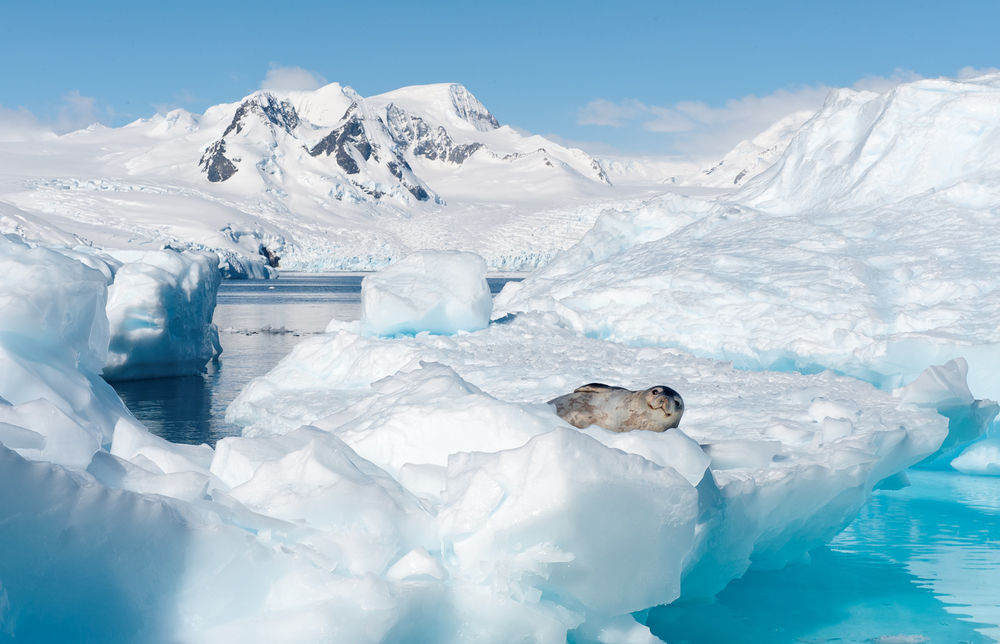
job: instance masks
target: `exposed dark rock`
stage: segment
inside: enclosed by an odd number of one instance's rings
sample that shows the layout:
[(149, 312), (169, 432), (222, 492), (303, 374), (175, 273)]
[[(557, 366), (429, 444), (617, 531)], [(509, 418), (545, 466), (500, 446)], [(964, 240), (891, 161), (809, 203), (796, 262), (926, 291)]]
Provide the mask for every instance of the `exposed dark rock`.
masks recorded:
[(281, 128), (290, 133), (298, 126), (300, 119), (292, 104), (287, 101), (279, 101), (272, 95), (264, 93), (253, 96), (242, 103), (237, 110), (232, 121), (223, 134), (223, 138), (233, 133), (238, 134), (246, 127), (248, 119), (255, 114), (265, 119), (273, 125)]
[(336, 160), (339, 166), (348, 174), (359, 174), (360, 169), (357, 163), (345, 147), (339, 147), (336, 152)]
[(355, 184), (361, 191), (367, 194), (373, 198), (377, 200), (386, 195), (386, 193), (382, 191), (372, 187), (368, 186)]
[(237, 167), (234, 162), (225, 156), (226, 147), (224, 139), (220, 139), (208, 147), (206, 151), (199, 162), (202, 171), (207, 173), (207, 177), (210, 182), (222, 182), (227, 180), (237, 172)]
[(454, 147), (448, 154), (448, 160), (453, 163), (460, 164), (462, 163), (474, 153), (485, 146), (481, 143), (475, 142)]
[(475, 152), (484, 146), (480, 142), (457, 145), (444, 128), (440, 126), (432, 130), (424, 120), (403, 110), (394, 104), (390, 104), (386, 111), (388, 129), (395, 143), (404, 149), (408, 149), (416, 156), (458, 164), (462, 163)]
[[(399, 143), (388, 133), (396, 144), (388, 149), (372, 142), (366, 129), (374, 126), (371, 122), (363, 120), (358, 104), (352, 104), (343, 116), (342, 123), (308, 151), (311, 156), (333, 155), (341, 168), (349, 175), (359, 174), (362, 170), (358, 162), (362, 160), (371, 164), (384, 164), (392, 176), (418, 200), (425, 201), (430, 198), (428, 193), (413, 174), (410, 165), (403, 157), (398, 147)], [(357, 188), (375, 199), (379, 199), (386, 195), (385, 191), (355, 182)], [(384, 121), (378, 118), (374, 127), (389, 129)]]
[(595, 159), (591, 162), (591, 166), (597, 174), (598, 178), (604, 183), (608, 185), (612, 185), (610, 179), (604, 169), (600, 162)]
[(373, 155), (373, 147), (367, 136), (359, 114), (357, 104), (352, 104), (345, 114), (345, 122), (317, 143), (308, 153), (312, 156), (317, 156), (321, 154), (334, 155), (339, 166), (348, 174), (356, 174), (361, 170), (351, 151), (355, 151), (366, 161)]
[(418, 185), (414, 186), (407, 186), (407, 188), (414, 197), (420, 201), (427, 201), (429, 198), (429, 196), (425, 189), (421, 186)]
[(275, 253), (265, 246), (262, 243), (259, 248), (259, 254), (266, 258), (268, 266), (276, 269), (279, 265), (280, 256)]

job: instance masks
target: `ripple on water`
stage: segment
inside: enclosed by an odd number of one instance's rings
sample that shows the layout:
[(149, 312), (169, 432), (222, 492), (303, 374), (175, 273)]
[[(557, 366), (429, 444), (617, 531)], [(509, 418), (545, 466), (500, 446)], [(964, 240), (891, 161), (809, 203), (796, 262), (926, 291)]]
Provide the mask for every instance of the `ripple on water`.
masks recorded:
[(876, 492), (854, 522), (827, 546), (812, 553), (809, 563), (777, 571), (751, 572), (730, 584), (712, 604), (662, 607), (649, 611), (650, 630), (671, 644), (729, 642), (838, 642), (842, 643), (903, 642), (978, 643), (1000, 641), (1000, 478), (966, 476), (954, 472), (910, 472), (911, 486), (902, 490)]

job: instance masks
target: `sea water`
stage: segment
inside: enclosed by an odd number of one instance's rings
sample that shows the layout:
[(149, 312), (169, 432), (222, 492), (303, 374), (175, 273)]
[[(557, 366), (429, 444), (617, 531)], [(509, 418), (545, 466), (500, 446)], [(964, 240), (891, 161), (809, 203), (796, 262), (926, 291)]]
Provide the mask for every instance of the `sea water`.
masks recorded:
[[(338, 273), (324, 274), (283, 272), (277, 280), (224, 280), (220, 287), (214, 316), (223, 349), (221, 356), (208, 365), (206, 373), (194, 376), (115, 382), (113, 386), (132, 413), (154, 433), (173, 442), (213, 445), (221, 438), (240, 434), (240, 428), (225, 422), (225, 412), (228, 405), (251, 380), (268, 372), (304, 338), (322, 332), (332, 319), (350, 321), (360, 319), (360, 289), (365, 273)], [(498, 293), (505, 283), (520, 277), (504, 275), (487, 277), (492, 294)]]
[[(641, 616), (654, 634), (673, 644), (821, 642), (888, 644), (986, 642), (1000, 641), (1000, 477), (974, 477), (951, 472), (910, 471), (911, 487), (876, 492), (855, 520), (827, 546), (812, 552), (806, 561), (775, 571), (752, 571), (729, 585), (713, 602), (658, 607)], [(115, 388), (131, 410), (152, 431), (175, 442), (212, 444), (224, 436), (239, 434), (239, 428), (224, 423), (225, 408), (251, 379), (268, 371), (304, 337), (322, 332), (331, 319), (354, 320), (360, 318), (360, 285), (364, 274), (283, 274), (279, 280), (225, 281), (220, 289), (215, 317), (224, 351), (202, 376), (115, 383)], [(491, 292), (497, 293), (507, 278), (490, 278)]]
[(911, 486), (900, 490), (877, 490), (857, 518), (826, 547), (813, 551), (806, 561), (775, 571), (752, 571), (732, 583), (711, 603), (663, 607), (650, 611), (647, 620), (652, 632), (672, 644), (692, 643), (765, 642), (769, 643), (816, 642), (895, 644), (928, 643), (995, 642), (1000, 634), (1000, 478), (968, 476), (954, 472), (910, 470)]

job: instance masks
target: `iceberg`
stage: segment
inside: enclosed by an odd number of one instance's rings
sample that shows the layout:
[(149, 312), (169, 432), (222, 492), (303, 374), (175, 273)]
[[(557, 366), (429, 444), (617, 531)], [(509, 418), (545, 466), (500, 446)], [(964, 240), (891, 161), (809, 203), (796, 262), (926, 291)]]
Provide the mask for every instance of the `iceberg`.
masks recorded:
[[(944, 438), (946, 421), (928, 408), (899, 409), (899, 399), (863, 383), (830, 374), (749, 373), (668, 348), (639, 348), (602, 342), (561, 327), (555, 316), (525, 315), (468, 335), (382, 338), (361, 335), (359, 324), (308, 340), (233, 406), (256, 421), (242, 437), (221, 440), (216, 449), (173, 446), (124, 421), (116, 424), (110, 448), (94, 442), (62, 464), (28, 461), (2, 448), (5, 497), (0, 502), (16, 519), (4, 525), (0, 573), (6, 599), (2, 628), (21, 639), (61, 639), (80, 629), (106, 638), (238, 641), (263, 637), (305, 642), (328, 637), (358, 642), (431, 638), (437, 641), (565, 641), (570, 630), (578, 642), (612, 632), (643, 633), (628, 613), (679, 599), (709, 596), (750, 567), (780, 566), (823, 542), (851, 520), (876, 482), (933, 452)], [(681, 428), (661, 435), (570, 429), (542, 402), (596, 376), (595, 372), (628, 386), (669, 379), (688, 400), (689, 411)], [(26, 407), (21, 415), (6, 415), (1, 436), (27, 458), (44, 458), (25, 432), (51, 422)], [(90, 601), (110, 607), (117, 619), (95, 625)], [(52, 535), (61, 535), (56, 559), (39, 554), (55, 547)], [(45, 620), (58, 596), (61, 620)], [(83, 561), (105, 570), (99, 584)], [(33, 490), (15, 500), (12, 490)]]
[(8, 277), (0, 287), (0, 300), (5, 314), (0, 322), (0, 361), (3, 365), (0, 381), (0, 421), (9, 425), (4, 443), (31, 458), (84, 468), (98, 449), (110, 447), (117, 425), (139, 425), (102, 376), (137, 377), (197, 373), (218, 350), (218, 334), (211, 320), (219, 278), (214, 254), (160, 250), (122, 256), (118, 259), (84, 248), (72, 249), (29, 245), (15, 237), (0, 237), (0, 267)]
[[(332, 436), (419, 501), (434, 540), (414, 545), (389, 576), (409, 571), (428, 588), (447, 583), (491, 589), (490, 612), (513, 601), (528, 615), (540, 611), (553, 620), (562, 615), (560, 641), (568, 628), (583, 635), (622, 627), (616, 618), (663, 602), (709, 597), (751, 567), (780, 567), (828, 540), (851, 520), (877, 483), (934, 452), (946, 435), (946, 418), (859, 381), (834, 375), (741, 371), (673, 349), (609, 343), (577, 334), (553, 314), (524, 314), (474, 333), (446, 336), (423, 334), (385, 338), (363, 335), (359, 323), (332, 324), (327, 334), (308, 338), (268, 374), (252, 382), (231, 405), (226, 418), (246, 426), (243, 437), (222, 439), (217, 447), (217, 476), (240, 488), (267, 464), (283, 461), (323, 434)], [(689, 403), (681, 428), (661, 434), (570, 428), (543, 402), (599, 374), (630, 387), (646, 381), (672, 382)], [(486, 641), (525, 634), (513, 623)], [(435, 638), (450, 642), (453, 631), (435, 631)]]
[(131, 415), (108, 384), (99, 375), (107, 356), (110, 333), (106, 313), (107, 275), (52, 249), (29, 246), (17, 238), (0, 236), (0, 269), (6, 277), (0, 284), (0, 304), (4, 313), (0, 319), (0, 421), (3, 425), (3, 442), (21, 453), (38, 459), (85, 468), (94, 452), (110, 443), (116, 424), (133, 420)]
[(455, 251), (422, 251), (410, 255), (375, 274), (364, 277), (361, 290), (361, 325), (365, 334), (386, 336), (424, 332), (443, 334), (482, 329), (488, 324), (492, 310), (492, 297), (486, 279), (486, 261), (474, 253)]
[(102, 373), (108, 380), (120, 380), (185, 375), (201, 373), (206, 363), (222, 351), (216, 327), (212, 321), (221, 275), (216, 254), (206, 252), (161, 250), (157, 251), (115, 251), (111, 254), (120, 264), (115, 268), (112, 281), (108, 288), (107, 313), (111, 331), (109, 354)]
[[(0, 524), (0, 635), (27, 640), (70, 640), (81, 632), (98, 639), (232, 642), (272, 638), (291, 642), (338, 641), (604, 641), (611, 637), (652, 638), (631, 613), (681, 599), (709, 597), (751, 567), (781, 566), (827, 540), (851, 520), (877, 483), (934, 452), (947, 435), (947, 424), (930, 399), (966, 400), (961, 368), (948, 368), (898, 396), (834, 373), (750, 372), (668, 347), (637, 347), (586, 337), (553, 313), (525, 313), (470, 333), (378, 336), (363, 333), (361, 322), (331, 323), (326, 333), (308, 338), (270, 372), (251, 383), (231, 406), (228, 415), (246, 426), (244, 434), (209, 446), (176, 445), (147, 433), (98, 375), (110, 337), (104, 297), (124, 267), (4, 240), (4, 261), (25, 279), (3, 287), (11, 305), (0, 348), (22, 371), (0, 382), (0, 505), (8, 518)], [(595, 379), (632, 387), (664, 381), (683, 393), (688, 409), (681, 426), (664, 434), (571, 428), (543, 401)], [(46, 279), (80, 297), (77, 316), (50, 316), (44, 325), (28, 323), (35, 310), (60, 310), (41, 286)], [(200, 269), (189, 273), (188, 287), (198, 293)], [(142, 264), (139, 275), (160, 275)]]
[(1000, 476), (1000, 439), (994, 438), (986, 438), (967, 447), (949, 463), (953, 468), (963, 473), (994, 476)]

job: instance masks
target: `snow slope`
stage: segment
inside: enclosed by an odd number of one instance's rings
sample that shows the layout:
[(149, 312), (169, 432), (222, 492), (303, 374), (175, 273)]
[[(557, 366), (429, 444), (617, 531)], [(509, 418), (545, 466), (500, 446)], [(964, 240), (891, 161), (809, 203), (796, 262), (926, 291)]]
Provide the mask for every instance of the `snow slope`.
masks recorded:
[(1000, 172), (1000, 128), (997, 124), (1000, 113), (1000, 76), (993, 74), (971, 79), (930, 79), (900, 85), (882, 94), (842, 89), (831, 94), (818, 114), (794, 137), (782, 159), (748, 186), (740, 201), (771, 212), (782, 213), (795, 211), (834, 212), (870, 209), (894, 204), (927, 212), (950, 206), (982, 211), (995, 206)]
[(844, 91), (832, 95), (822, 110), (796, 134), (777, 163), (735, 193), (713, 199), (665, 195), (629, 211), (604, 216), (582, 241), (520, 284), (513, 284), (497, 299), (497, 312), (537, 310), (555, 311), (574, 328), (591, 335), (630, 343), (672, 346), (733, 361), (744, 367), (813, 370), (830, 367), (889, 388), (911, 380), (926, 366), (963, 355), (969, 362), (969, 379), (976, 396), (1000, 398), (1000, 307), (1000, 255), (996, 251), (1000, 197), (1000, 75), (968, 80), (925, 80), (900, 86), (884, 94)]

